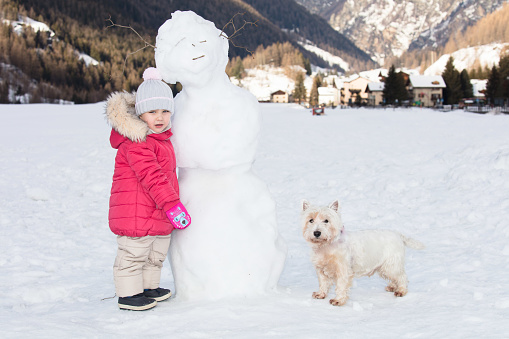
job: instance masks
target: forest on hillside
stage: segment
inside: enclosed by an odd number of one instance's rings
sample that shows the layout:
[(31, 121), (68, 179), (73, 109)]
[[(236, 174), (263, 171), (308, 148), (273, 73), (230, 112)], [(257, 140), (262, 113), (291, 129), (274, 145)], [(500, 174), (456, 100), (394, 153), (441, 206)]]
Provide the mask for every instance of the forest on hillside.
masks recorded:
[(451, 53), (459, 49), (474, 46), (489, 44), (495, 42), (509, 42), (509, 3), (506, 2), (500, 10), (491, 13), (477, 22), (476, 25), (469, 27), (463, 32), (457, 32), (449, 38), (449, 40), (444, 49), (443, 53)]
[[(5, 20), (18, 20), (21, 16), (47, 23), (57, 36), (51, 38), (47, 32), (36, 33), (28, 26), (24, 28), (21, 34), (16, 34), (8, 23), (1, 24), (0, 41), (0, 62), (6, 67), (1, 67), (0, 102), (8, 102), (8, 87), (15, 88), (16, 95), (29, 94), (30, 102), (39, 102), (44, 98), (50, 102), (62, 99), (78, 103), (103, 101), (110, 92), (120, 90), (133, 91), (141, 82), (141, 75), (146, 67), (155, 66), (152, 47), (142, 49), (145, 45), (132, 30), (115, 27), (109, 27), (112, 23), (106, 20), (111, 17), (116, 24), (132, 26), (147, 42), (154, 45), (158, 27), (171, 15), (172, 7), (162, 11), (160, 5), (142, 5), (135, 1), (100, 1), (52, 0), (42, 1), (22, 0), (16, 1), (2, 0), (0, 16)], [(237, 45), (246, 46), (254, 45), (253, 50), (259, 45), (257, 39), (266, 39), (265, 35), (270, 36), (273, 41), (286, 40), (282, 32), (266, 21), (265, 25), (257, 24), (255, 35), (249, 29), (235, 41)], [(229, 14), (242, 10), (241, 3), (227, 12), (207, 1), (193, 1), (190, 7), (202, 5), (203, 16), (218, 16), (222, 22), (221, 28), (233, 17)], [(87, 65), (79, 59), (79, 53), (84, 53), (99, 61), (99, 66)], [(230, 47), (230, 55), (248, 55), (247, 49)], [(173, 5), (181, 9), (187, 7), (174, 0)], [(17, 68), (14, 72), (7, 64)], [(246, 44), (246, 39), (256, 39)], [(231, 27), (227, 27), (226, 33), (230, 33)]]
[[(31, 103), (44, 99), (49, 102), (59, 99), (80, 103), (102, 101), (111, 91), (124, 90), (131, 91), (139, 86), (143, 70), (149, 66), (154, 66), (152, 47), (142, 48), (147, 45), (130, 30), (117, 27), (109, 27), (111, 23), (106, 19), (111, 18), (116, 24), (130, 26), (150, 44), (154, 44), (158, 28), (176, 10), (192, 10), (215, 23), (217, 28), (225, 28), (226, 34), (231, 35), (234, 30), (232, 25), (225, 26), (233, 17), (237, 28), (245, 21), (256, 23), (248, 26), (230, 45), (229, 58), (245, 58), (259, 48), (264, 49), (274, 44), (290, 44), (303, 55), (304, 59), (322, 67), (329, 66), (322, 59), (300, 47), (292, 37), (292, 33), (282, 30), (245, 2), (237, 0), (173, 0), (169, 2), (146, 0), (143, 4), (138, 1), (89, 0), (85, 2), (78, 0), (0, 0), (0, 15), (3, 20), (18, 20), (24, 16), (48, 24), (55, 33), (55, 38), (41, 32), (37, 33), (26, 27), (19, 35), (13, 32), (11, 25), (4, 23), (0, 33), (0, 59), (1, 67), (0, 101), (8, 102), (9, 86), (18, 97), (27, 94)], [(99, 65), (88, 65), (78, 59), (81, 52), (99, 61)], [(363, 52), (350, 43), (352, 52), (364, 59)], [(305, 21), (300, 25), (303, 30), (310, 30), (304, 26), (314, 24)], [(319, 41), (325, 49), (332, 49), (323, 41)], [(362, 67), (362, 62), (357, 61), (356, 66)], [(350, 57), (351, 62), (355, 62), (355, 57)]]

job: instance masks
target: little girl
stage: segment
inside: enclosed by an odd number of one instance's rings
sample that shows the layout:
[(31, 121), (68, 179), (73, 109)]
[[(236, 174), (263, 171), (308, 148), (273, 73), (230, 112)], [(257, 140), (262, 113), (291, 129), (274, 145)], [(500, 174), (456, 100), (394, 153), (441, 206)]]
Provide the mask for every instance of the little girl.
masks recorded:
[(164, 83), (157, 69), (149, 67), (143, 74), (144, 82), (140, 85), (136, 94), (121, 92), (113, 93), (108, 99), (106, 107), (106, 116), (112, 127), (110, 139), (111, 146), (117, 150), (110, 200), (109, 219), (110, 230), (117, 235), (118, 250), (113, 269), (118, 305), (121, 309), (138, 310), (145, 310), (156, 306), (157, 302), (168, 299), (171, 295), (170, 290), (159, 287), (162, 264), (167, 255), (170, 242), (170, 234), (175, 227), (181, 229), (190, 225), (191, 220), (189, 215), (179, 199), (179, 188), (176, 173), (176, 164), (174, 150), (170, 141), (171, 131), (170, 117), (174, 110), (173, 96), (170, 87)]

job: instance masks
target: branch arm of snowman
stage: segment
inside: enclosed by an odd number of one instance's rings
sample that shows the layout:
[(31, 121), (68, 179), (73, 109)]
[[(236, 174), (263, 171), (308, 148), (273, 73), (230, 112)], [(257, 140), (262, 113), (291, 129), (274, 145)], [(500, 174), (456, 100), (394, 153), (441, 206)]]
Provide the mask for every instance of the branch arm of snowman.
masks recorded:
[(155, 46), (142, 37), (134, 28), (129, 25), (130, 26), (121, 25), (114, 23), (111, 17), (111, 16), (105, 21), (109, 21), (111, 24), (105, 28), (116, 27), (123, 28), (132, 30), (144, 43), (145, 45), (137, 50), (133, 52), (128, 53), (125, 58), (124, 61), (122, 73), (124, 73), (126, 68), (127, 62), (128, 57), (139, 52), (139, 51), (143, 50), (148, 47), (151, 47), (155, 49)]
[[(246, 13), (237, 13), (231, 18), (229, 22), (225, 24), (220, 34), (223, 37), (230, 41), (234, 47), (239, 48), (245, 49), (248, 53), (253, 54), (253, 51), (250, 50), (246, 47), (237, 45), (233, 40), (233, 38), (235, 38), (241, 35), (240, 31), (242, 31), (246, 26), (247, 25), (251, 25), (257, 27), (258, 19), (254, 22), (250, 22), (245, 20), (244, 21), (243, 25), (237, 29), (234, 22), (235, 17), (239, 15), (243, 15)], [(229, 36), (226, 35), (225, 31), (229, 25), (231, 25), (233, 29), (233, 33)]]
[(146, 47), (151, 47), (155, 48), (155, 46), (151, 44), (146, 40), (133, 28), (130, 25), (128, 26), (121, 25), (114, 23), (111, 17), (111, 16), (105, 21), (108, 21), (112, 24), (108, 26), (105, 28), (116, 27), (117, 27), (129, 29), (133, 31), (146, 45)]

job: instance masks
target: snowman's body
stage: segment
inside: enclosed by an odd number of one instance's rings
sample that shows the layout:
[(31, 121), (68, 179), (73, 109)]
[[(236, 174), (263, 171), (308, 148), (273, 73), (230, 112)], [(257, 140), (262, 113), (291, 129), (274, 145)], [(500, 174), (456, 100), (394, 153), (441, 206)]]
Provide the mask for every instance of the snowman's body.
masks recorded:
[(228, 42), (212, 24), (191, 12), (177, 12), (160, 28), (157, 39), (156, 62), (165, 80), (173, 83), (177, 80), (183, 84), (183, 91), (176, 96), (172, 140), (177, 157), (179, 172), (180, 198), (192, 217), (192, 225), (185, 230), (173, 232), (170, 255), (178, 298), (189, 299), (213, 299), (231, 296), (246, 296), (264, 293), (275, 288), (284, 264), (286, 248), (277, 230), (274, 202), (266, 186), (252, 171), (260, 125), (259, 104), (250, 93), (231, 84), (224, 71), (227, 61)]

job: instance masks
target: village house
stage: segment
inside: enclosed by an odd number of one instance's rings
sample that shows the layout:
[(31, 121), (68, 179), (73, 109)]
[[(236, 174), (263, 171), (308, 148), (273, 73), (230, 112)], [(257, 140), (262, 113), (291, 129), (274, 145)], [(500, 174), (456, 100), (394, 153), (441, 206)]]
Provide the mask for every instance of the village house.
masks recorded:
[(340, 92), (341, 94), (341, 104), (345, 105), (349, 105), (367, 103), (368, 98), (368, 94), (366, 92), (367, 85), (371, 82), (369, 79), (362, 77), (358, 75), (354, 75), (348, 80), (343, 82), (343, 85)]
[(368, 96), (368, 99), (367, 104), (370, 106), (376, 106), (381, 105), (384, 103), (383, 92), (385, 84), (386, 83), (380, 82), (369, 82), (365, 90)]
[(278, 90), (278, 91), (271, 93), (271, 102), (276, 103), (288, 103), (289, 101), (289, 97), (288, 93), (281, 90)]
[(409, 81), (408, 90), (412, 99), (413, 97), (413, 102), (421, 106), (428, 107), (432, 107), (441, 102), (443, 95), (443, 90), (447, 87), (441, 75), (430, 76), (416, 75), (409, 75)]
[(319, 104), (319, 105), (332, 106), (338, 106), (340, 103), (340, 92), (337, 88), (333, 87), (319, 87), (318, 90), (319, 100), (318, 98)]

